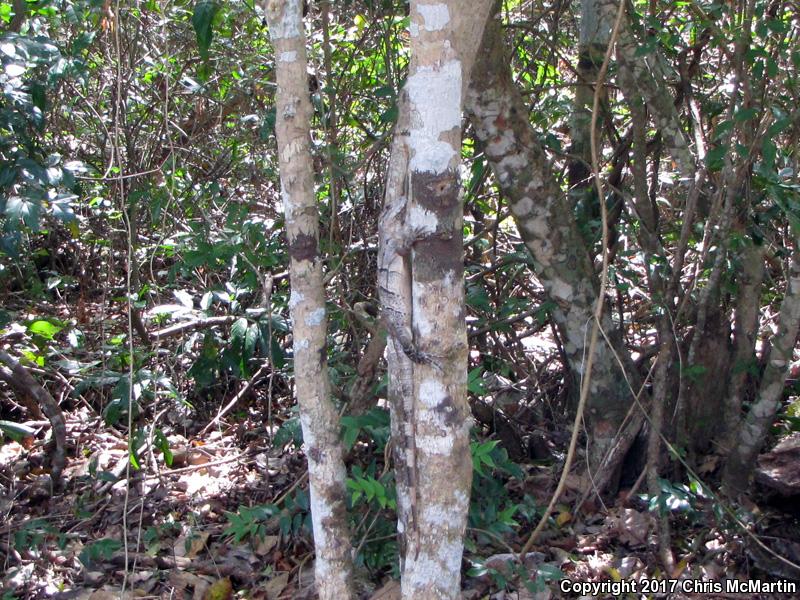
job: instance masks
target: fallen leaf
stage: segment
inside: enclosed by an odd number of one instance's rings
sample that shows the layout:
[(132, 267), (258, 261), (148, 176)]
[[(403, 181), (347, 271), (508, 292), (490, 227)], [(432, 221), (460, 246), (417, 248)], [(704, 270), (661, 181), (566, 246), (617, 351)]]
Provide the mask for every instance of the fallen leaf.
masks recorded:
[(180, 535), (173, 547), (176, 556), (184, 556), (187, 558), (195, 558), (205, 549), (207, 542), (210, 536), (210, 532), (194, 532), (189, 536)]
[(268, 600), (272, 600), (277, 599), (286, 587), (289, 580), (289, 572), (281, 572), (268, 581), (265, 586), (266, 596)]
[(257, 555), (262, 557), (268, 554), (277, 544), (281, 536), (267, 535), (262, 539), (260, 540), (255, 550), (255, 552)]

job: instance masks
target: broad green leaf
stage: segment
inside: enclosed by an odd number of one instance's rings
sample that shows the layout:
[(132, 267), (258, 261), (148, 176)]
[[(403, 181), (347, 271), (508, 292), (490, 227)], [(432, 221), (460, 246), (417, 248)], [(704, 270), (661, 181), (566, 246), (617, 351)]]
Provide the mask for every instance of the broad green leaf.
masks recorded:
[(256, 345), (259, 338), (259, 328), (257, 324), (253, 323), (247, 327), (244, 343), (244, 359), (247, 360), (253, 357)]
[(758, 110), (755, 108), (749, 108), (738, 111), (735, 115), (733, 119), (737, 122), (742, 122), (751, 119), (758, 115)]
[(5, 212), (8, 218), (18, 223), (21, 222), (31, 229), (38, 229), (39, 217), (41, 207), (41, 203), (37, 200), (29, 198), (24, 198), (20, 196), (12, 196), (7, 200)]
[(208, 0), (201, 0), (195, 5), (195, 9), (192, 18), (192, 24), (195, 30), (200, 56), (206, 62), (209, 58), (209, 50), (213, 37), (213, 20), (220, 8), (216, 2)]
[(705, 158), (708, 169), (712, 171), (718, 171), (724, 166), (724, 159), (728, 151), (727, 145), (720, 145), (708, 151), (708, 152)]
[(248, 323), (247, 319), (242, 317), (235, 321), (231, 327), (231, 344), (235, 346), (242, 346), (245, 341), (246, 332), (248, 327)]
[(45, 339), (52, 340), (55, 335), (61, 331), (63, 327), (45, 320), (37, 320), (28, 325), (28, 330), (29, 332), (45, 338)]
[(15, 423), (10, 421), (0, 420), (0, 432), (4, 433), (16, 441), (19, 441), (26, 437), (31, 437), (37, 434), (35, 430), (22, 424)]

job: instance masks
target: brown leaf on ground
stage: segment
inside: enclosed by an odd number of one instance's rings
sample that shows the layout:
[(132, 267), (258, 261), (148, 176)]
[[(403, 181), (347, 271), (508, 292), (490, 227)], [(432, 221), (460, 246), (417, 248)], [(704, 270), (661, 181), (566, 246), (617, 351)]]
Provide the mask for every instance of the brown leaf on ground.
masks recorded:
[(289, 572), (280, 572), (268, 581), (265, 586), (266, 596), (267, 600), (274, 600), (280, 597), (280, 595), (288, 585), (290, 574)]

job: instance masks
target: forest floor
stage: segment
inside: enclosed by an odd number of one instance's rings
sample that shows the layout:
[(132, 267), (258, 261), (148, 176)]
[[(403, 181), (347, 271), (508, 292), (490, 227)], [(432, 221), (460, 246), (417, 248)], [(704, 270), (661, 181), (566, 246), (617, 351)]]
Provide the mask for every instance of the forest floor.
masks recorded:
[[(123, 597), (211, 600), (233, 598), (272, 599), (313, 599), (313, 545), (310, 533), (305, 460), (291, 396), (283, 380), (255, 385), (242, 395), (242, 383), (229, 382), (205, 397), (192, 397), (192, 406), (170, 398), (153, 401), (129, 424), (125, 415), (109, 425), (110, 389), (115, 383), (98, 380), (92, 389), (76, 389), (65, 379), (40, 368), (36, 374), (60, 401), (67, 427), (67, 459), (62, 488), (53, 493), (48, 466), (49, 422), (28, 420), (10, 396), (3, 397), (1, 416), (26, 426), (30, 434), (0, 443), (0, 599), (46, 598), (100, 600)], [(572, 474), (551, 520), (527, 557), (521, 576), (509, 569), (555, 489), (569, 437), (569, 423), (556, 423), (544, 412), (506, 404), (502, 408), (519, 431), (478, 429), (472, 455), (482, 454), (465, 549), (463, 592), (464, 600), (578, 598), (578, 590), (565, 591), (566, 582), (636, 585), (620, 595), (584, 589), (584, 597), (652, 598), (800, 598), (799, 594), (749, 592), (726, 582), (794, 583), (800, 591), (800, 572), (781, 562), (781, 557), (800, 564), (800, 513), (797, 502), (777, 506), (760, 497), (735, 513), (722, 506), (706, 484), (665, 484), (663, 513), (669, 516), (675, 567), (666, 573), (659, 556), (657, 511), (649, 511), (647, 495), (629, 489), (604, 502), (590, 501), (575, 509), (586, 483)], [(392, 491), (387, 484), (353, 494), (354, 529), (361, 556), (357, 577), (360, 598), (390, 600), (399, 597)], [(363, 429), (349, 441), (348, 468), (353, 482), (392, 481), (384, 460), (389, 418), (379, 407), (356, 423)], [(542, 347), (540, 382), (548, 368), (558, 368), (554, 348)], [(722, 585), (721, 593), (688, 593), (701, 583)], [(100, 356), (102, 335), (97, 335), (88, 358)], [(231, 396), (239, 400), (223, 417), (218, 412)], [(479, 414), (482, 403), (473, 403), (476, 420), (485, 424), (493, 420)], [(127, 431), (152, 432), (130, 441)], [(718, 465), (710, 461), (704, 474), (711, 478)], [(549, 397), (558, 394), (556, 387), (539, 391)]]
[[(286, 511), (275, 515), (259, 507), (280, 505), (292, 493), (306, 486), (302, 453), (269, 446), (254, 403), (234, 425), (214, 427), (207, 434), (188, 438), (175, 434), (168, 438), (173, 463), (168, 468), (156, 442), (141, 440), (140, 471), (130, 467), (130, 487), (124, 485), (129, 463), (127, 438), (88, 407), (79, 404), (66, 414), (70, 446), (63, 491), (51, 496), (43, 443), (30, 438), (0, 446), (0, 477), (6, 493), (0, 497), (3, 600), (15, 598), (105, 599), (121, 597), (124, 587), (135, 598), (220, 599), (231, 597), (264, 598), (313, 598), (313, 548), (307, 530), (287, 535)], [(589, 597), (651, 598), (799, 598), (800, 594), (737, 592), (725, 587), (721, 593), (678, 593), (698, 588), (698, 581), (796, 582), (797, 576), (735, 527), (712, 500), (687, 488), (683, 496), (677, 488), (672, 496), (672, 537), (677, 563), (673, 573), (665, 574), (658, 558), (654, 518), (642, 499), (621, 494), (612, 506), (586, 505), (578, 518), (569, 510), (580, 482), (574, 481), (556, 512), (553, 525), (546, 530), (526, 562), (546, 584), (530, 589), (516, 585), (507, 567), (510, 550), (518, 550), (530, 528), (511, 533), (497, 544), (473, 547), (485, 559), (482, 572), (464, 577), (464, 598), (577, 598), (579, 593), (564, 592), (558, 576), (581, 582), (638, 582), (638, 593), (585, 595)], [(800, 514), (751, 505), (749, 528), (777, 553), (796, 562), (800, 544)], [(388, 576), (361, 571), (359, 584), (364, 598), (399, 598), (398, 584)], [(552, 470), (523, 465), (531, 480), (522, 484), (534, 491), (542, 506), (554, 486)], [(675, 593), (660, 595), (642, 593), (642, 588), (660, 579), (678, 581)], [(392, 519), (387, 510), (379, 518)]]

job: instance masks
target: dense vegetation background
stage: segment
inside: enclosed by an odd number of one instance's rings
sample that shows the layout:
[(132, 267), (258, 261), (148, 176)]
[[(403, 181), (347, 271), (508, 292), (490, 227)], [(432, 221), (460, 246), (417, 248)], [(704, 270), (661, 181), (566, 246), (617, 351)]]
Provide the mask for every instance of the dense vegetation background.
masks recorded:
[[(311, 595), (308, 576), (313, 555), (299, 422), (294, 402), (288, 270), (274, 131), (274, 58), (261, 5), (239, 2), (0, 1), (0, 433), (0, 498), (4, 599), (99, 589), (202, 597), (209, 585), (260, 588), (249, 598)], [(608, 41), (587, 39), (579, 2), (505, 1), (501, 7), (503, 55), (529, 130), (516, 145), (542, 152), (524, 167), (564, 197), (560, 215), (579, 233), (580, 250), (560, 233), (549, 233), (557, 253), (569, 242), (596, 275), (607, 252), (606, 317), (627, 374), (612, 374), (639, 420), (600, 500), (581, 467), (595, 459), (578, 445), (578, 461), (521, 580), (501, 556), (520, 551), (551, 498), (564, 463), (579, 395), (575, 342), (569, 318), (516, 210), (514, 183), (504, 182), (481, 122), (479, 102), (464, 121), (463, 186), (470, 404), (476, 424), (471, 445), (474, 477), (465, 559), (465, 586), (476, 598), (510, 589), (545, 595), (557, 579), (617, 579), (635, 576), (795, 578), (800, 555), (795, 454), (764, 459), (760, 487), (748, 487), (755, 468), (746, 456), (730, 460), (734, 448), (770, 449), (780, 440), (798, 453), (800, 356), (796, 347), (800, 281), (800, 183), (798, 179), (799, 17), (795, 3), (776, 0), (729, 2), (633, 2), (596, 111), (606, 237), (587, 143), (595, 81)], [(306, 15), (314, 130), (313, 152), (328, 300), (328, 365), (335, 398), (340, 403), (359, 584), (368, 595), (398, 575), (385, 370), (367, 349), (382, 334), (374, 318), (378, 224), (399, 97), (408, 65), (408, 5), (400, 0), (311, 2)], [(590, 399), (587, 428), (593, 434), (604, 402)], [(640, 75), (644, 63), (652, 89), (639, 78), (634, 96), (624, 74)], [(501, 70), (489, 63), (484, 81)], [(721, 480), (730, 494), (716, 496)]]

